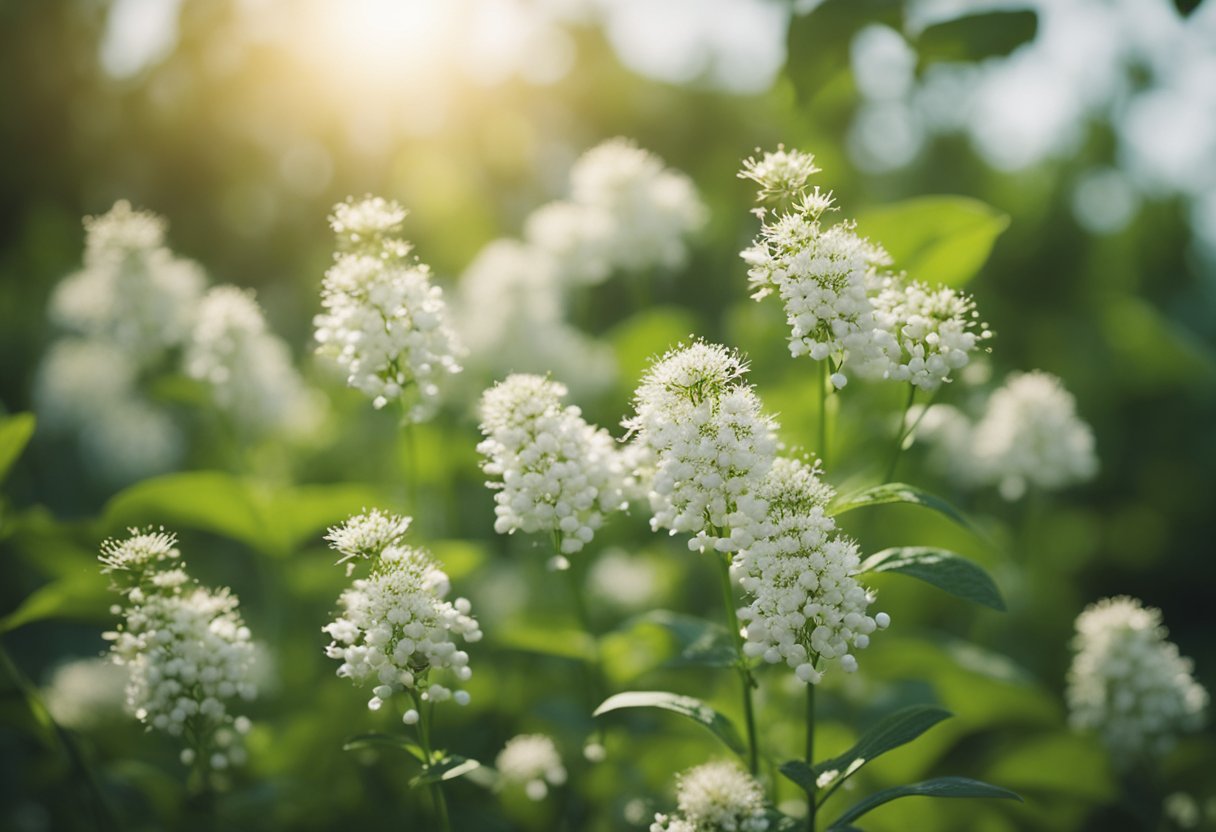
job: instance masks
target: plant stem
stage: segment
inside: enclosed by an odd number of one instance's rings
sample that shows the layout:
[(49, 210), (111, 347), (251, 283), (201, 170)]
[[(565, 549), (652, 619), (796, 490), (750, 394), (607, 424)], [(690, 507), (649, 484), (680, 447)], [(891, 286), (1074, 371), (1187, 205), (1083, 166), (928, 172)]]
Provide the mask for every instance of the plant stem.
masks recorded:
[[(430, 729), (428, 718), (433, 715), (433, 711), (429, 708), (424, 709), (422, 700), (416, 688), (410, 688), (409, 691), (419, 716), (417, 732), (420, 745), (428, 762), (425, 766), (428, 770), (434, 762), (429, 733)], [(451, 832), (451, 825), (446, 802), (440, 782), (431, 782), (430, 789), (436, 813), (440, 821), (441, 829), (445, 832)]]
[(819, 377), (818, 390), (819, 404), (818, 447), (819, 457), (826, 469), (828, 462), (828, 448), (827, 444), (828, 428), (828, 414), (827, 405), (829, 377), (827, 359), (819, 362)]
[(907, 426), (907, 417), (914, 402), (916, 390), (916, 386), (908, 383), (908, 394), (897, 427), (895, 444), (884, 478), (884, 482), (892, 482), (905, 441), (910, 432)]
[(753, 680), (742, 650), (743, 645), (730, 578), (730, 555), (723, 553), (718, 559), (728, 627), (731, 633), (737, 656), (737, 665), (742, 687), (743, 706), (749, 747), (749, 770), (754, 775), (758, 774), (758, 758), (759, 754), (752, 697)]
[[(594, 632), (581, 581), (575, 571), (574, 566), (571, 562), (564, 571), (569, 587), (569, 591), (580, 627), (589, 638), (592, 648), (591, 657), (587, 664), (590, 680), (590, 697), (596, 701), (590, 703), (589, 712), (594, 710), (605, 698), (606, 686), (598, 640)], [(554, 533), (554, 552), (561, 558), (560, 534)], [(599, 736), (598, 725), (594, 735)]]
[[(808, 768), (813, 770), (814, 762), (815, 718), (815, 702), (816, 684), (806, 684), (806, 742), (805, 761)], [(807, 818), (807, 832), (815, 832), (816, 824), (817, 794), (813, 785), (807, 794), (808, 813)]]

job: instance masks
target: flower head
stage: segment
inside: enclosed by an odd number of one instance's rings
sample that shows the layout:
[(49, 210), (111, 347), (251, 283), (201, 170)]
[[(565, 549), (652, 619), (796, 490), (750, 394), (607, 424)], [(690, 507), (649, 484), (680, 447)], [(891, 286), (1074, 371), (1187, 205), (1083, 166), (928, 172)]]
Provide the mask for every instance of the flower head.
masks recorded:
[(514, 736), (509, 740), (496, 757), (496, 767), (506, 782), (523, 786), (528, 797), (536, 802), (548, 795), (549, 786), (560, 786), (566, 782), (567, 773), (553, 740), (548, 736), (540, 734)]
[(779, 145), (776, 152), (765, 152), (761, 158), (750, 157), (743, 162), (743, 168), (738, 174), (738, 178), (750, 180), (757, 184), (757, 202), (790, 202), (803, 196), (808, 186), (810, 177), (821, 170), (814, 164), (814, 155), (796, 150), (787, 151), (783, 145)]
[(736, 763), (722, 761), (704, 764), (685, 771), (677, 778), (677, 802), (679, 813), (673, 816), (658, 814), (650, 828), (651, 832), (764, 832), (769, 829), (762, 786)]
[(969, 363), (972, 352), (992, 334), (979, 320), (974, 302), (970, 297), (952, 288), (944, 286), (933, 289), (920, 282), (906, 282), (894, 276), (887, 276), (875, 300), (878, 324), (874, 334), (881, 342), (879, 348), (891, 360), (885, 374), (896, 381), (907, 381), (917, 388), (932, 391), (950, 379), (952, 371), (961, 369)]
[[(322, 629), (332, 638), (325, 654), (341, 662), (337, 675), (374, 687), (369, 709), (376, 710), (396, 691), (411, 690), (424, 700), (438, 702), (453, 698), (460, 704), (468, 703), (468, 694), (430, 680), (432, 670), (449, 670), (460, 681), (471, 677), (467, 654), (457, 646), (456, 637), (472, 643), (482, 638), (477, 622), (469, 616), (470, 604), (466, 599), (444, 600), (451, 587), (447, 576), (424, 550), (408, 546), (402, 539), (408, 519), (374, 512), (350, 519), (344, 527), (330, 530), (329, 541), (347, 558), (363, 558), (371, 561), (370, 576), (356, 580), (338, 599), (343, 613)], [(404, 718), (407, 723), (418, 721), (417, 710), (406, 710)]]
[(1075, 656), (1068, 674), (1067, 699), (1072, 727), (1097, 732), (1118, 766), (1125, 769), (1160, 756), (1172, 747), (1178, 734), (1201, 728), (1210, 696), (1192, 677), (1193, 662), (1181, 656), (1176, 645), (1168, 641), (1160, 610), (1145, 606), (1137, 599), (1123, 596), (1102, 600), (1086, 608), (1076, 620)]

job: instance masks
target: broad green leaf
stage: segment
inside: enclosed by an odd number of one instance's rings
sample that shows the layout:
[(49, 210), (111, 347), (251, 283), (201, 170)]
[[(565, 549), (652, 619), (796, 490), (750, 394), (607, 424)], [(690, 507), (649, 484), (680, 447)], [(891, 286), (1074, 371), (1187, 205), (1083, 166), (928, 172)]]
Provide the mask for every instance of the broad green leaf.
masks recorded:
[(34, 591), (12, 612), (0, 620), (0, 633), (7, 632), (33, 622), (50, 619), (67, 619), (94, 622), (106, 621), (110, 617), (109, 608), (113, 601), (107, 589), (105, 578), (98, 573), (85, 576), (74, 576), (53, 581)]
[(895, 572), (922, 580), (961, 598), (1001, 611), (1005, 611), (1005, 604), (993, 580), (981, 567), (968, 559), (951, 552), (930, 547), (895, 547), (876, 553), (862, 562), (858, 573)]
[(1174, 0), (1174, 6), (1183, 17), (1191, 15), (1201, 4), (1202, 0)]
[(345, 742), (343, 746), (343, 751), (352, 751), (380, 747), (385, 747), (405, 751), (424, 764), (427, 762), (426, 754), (418, 743), (406, 737), (400, 737), (379, 733), (368, 733), (353, 737)]
[(940, 195), (920, 197), (861, 210), (856, 217), (859, 233), (882, 245), (893, 258), (896, 268), (906, 270), (911, 277), (932, 285), (941, 284), (962, 287), (978, 273), (987, 259), (997, 238), (1009, 225), (1009, 217), (981, 201), (961, 196)]
[(0, 482), (3, 482), (12, 466), (17, 460), (32, 436), (35, 428), (35, 416), (30, 413), (21, 413), (6, 418), (0, 421)]
[(592, 636), (580, 630), (549, 626), (544, 627), (520, 624), (508, 624), (497, 629), (493, 640), (496, 645), (510, 649), (586, 662), (594, 660), (595, 655), (595, 641)]
[(887, 752), (915, 740), (926, 731), (952, 715), (949, 711), (931, 705), (912, 705), (898, 710), (884, 717), (865, 732), (854, 746), (840, 756), (815, 764), (811, 773), (811, 782), (821, 788), (834, 787), (841, 783), (869, 762)]
[(665, 663), (669, 667), (701, 666), (706, 667), (729, 667), (736, 663), (738, 655), (726, 629), (719, 624), (697, 617), (664, 610), (655, 610), (630, 620), (630, 624), (652, 624), (661, 627), (675, 638), (678, 654)]
[(464, 758), (458, 755), (452, 755), (428, 767), (420, 774), (409, 780), (409, 788), (460, 778), (479, 768), (480, 764), (477, 760)]
[(654, 307), (638, 312), (612, 330), (608, 336), (616, 354), (620, 378), (627, 383), (631, 383), (640, 377), (653, 357), (664, 352), (696, 329), (695, 319), (687, 310), (674, 307)]
[(1012, 799), (1021, 802), (1021, 797), (1012, 791), (980, 781), (962, 777), (948, 776), (935, 778), (917, 783), (886, 789), (869, 796), (853, 806), (834, 821), (829, 827), (829, 832), (841, 832), (858, 818), (877, 807), (902, 797), (919, 796), (946, 798), (989, 798)]
[(1018, 47), (1034, 39), (1037, 32), (1038, 18), (1034, 11), (1024, 10), (998, 10), (968, 15), (933, 24), (924, 29), (914, 41), (921, 66), (940, 61), (954, 61), (975, 62), (988, 58), (1008, 55)]
[(780, 765), (779, 769), (780, 773), (808, 794), (812, 794), (818, 791), (815, 772), (802, 760), (790, 760)]
[(664, 691), (631, 691), (614, 695), (605, 700), (592, 714), (597, 717), (615, 710), (639, 708), (654, 708), (670, 711), (686, 717), (703, 726), (725, 743), (729, 748), (741, 756), (746, 753), (746, 749), (734, 725), (724, 716), (698, 699)]
[(957, 509), (942, 498), (906, 483), (887, 483), (839, 497), (828, 507), (828, 515), (835, 516), (863, 507), (895, 503), (904, 503), (919, 506), (937, 512), (970, 531), (980, 534), (972, 523)]
[(786, 73), (793, 83), (800, 99), (810, 101), (837, 74), (848, 70), (850, 46), (854, 35), (868, 24), (884, 24), (898, 30), (903, 26), (902, 0), (825, 0), (806, 15), (792, 17), (788, 32)]

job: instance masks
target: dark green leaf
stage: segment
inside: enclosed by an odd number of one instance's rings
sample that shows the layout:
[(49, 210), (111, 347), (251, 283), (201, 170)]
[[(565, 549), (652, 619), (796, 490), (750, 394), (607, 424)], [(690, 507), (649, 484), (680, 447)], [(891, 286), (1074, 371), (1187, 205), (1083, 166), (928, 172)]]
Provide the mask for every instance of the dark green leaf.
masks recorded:
[(1185, 17), (1191, 15), (1201, 4), (1202, 0), (1174, 0), (1174, 4), (1180, 15)]
[(427, 762), (425, 753), (419, 744), (411, 739), (378, 733), (369, 733), (351, 737), (343, 746), (343, 751), (353, 751), (371, 748), (384, 747), (406, 751), (424, 764)]
[(852, 748), (840, 756), (815, 764), (813, 771), (807, 770), (812, 785), (817, 783), (819, 777), (830, 772), (836, 773), (819, 786), (825, 788), (841, 783), (869, 762), (887, 752), (914, 740), (930, 728), (951, 716), (950, 712), (936, 706), (924, 705), (912, 705), (898, 710), (884, 717), (866, 731)]
[(997, 587), (989, 575), (977, 564), (954, 553), (929, 547), (897, 547), (884, 550), (866, 559), (860, 566), (859, 573), (874, 572), (895, 572), (907, 575), (929, 583), (956, 596), (1004, 612), (1005, 605)]
[(1030, 10), (998, 10), (969, 15), (938, 23), (925, 28), (915, 40), (915, 47), (922, 65), (940, 61), (976, 62), (988, 58), (1008, 55), (1018, 47), (1033, 40), (1037, 32), (1037, 14)]
[(12, 466), (25, 448), (33, 434), (35, 427), (35, 416), (30, 413), (21, 413), (6, 418), (0, 421), (0, 483), (4, 480)]
[(724, 742), (729, 748), (742, 756), (747, 751), (735, 727), (726, 717), (698, 699), (663, 691), (632, 691), (617, 694), (607, 699), (594, 711), (593, 716), (599, 716), (616, 710), (636, 708), (655, 708), (670, 711), (686, 717), (703, 726)]
[(929, 509), (941, 514), (959, 525), (978, 534), (978, 531), (960, 511), (943, 499), (916, 487), (905, 483), (888, 483), (869, 488), (838, 498), (828, 509), (828, 515), (835, 516), (863, 507), (895, 503), (905, 503)]
[(1020, 796), (1009, 790), (969, 778), (949, 776), (936, 778), (912, 784), (885, 789), (864, 799), (845, 812), (829, 826), (829, 832), (840, 832), (855, 820), (875, 808), (893, 800), (910, 796), (919, 796), (949, 798), (993, 798), (1021, 800)]
[(986, 261), (997, 238), (1009, 225), (1009, 216), (980, 201), (962, 196), (936, 195), (915, 198), (862, 210), (856, 217), (859, 232), (885, 248), (892, 257), (897, 268), (907, 271), (911, 277), (933, 284), (940, 283), (956, 287), (964, 286), (978, 273)]
[(33, 622), (49, 619), (67, 619), (94, 622), (105, 622), (110, 618), (109, 608), (113, 601), (107, 589), (106, 581), (98, 572), (93, 574), (59, 579), (45, 585), (34, 591), (12, 612), (0, 621), (0, 633), (7, 632)]
[(784, 763), (779, 767), (780, 773), (808, 794), (812, 794), (818, 790), (815, 772), (804, 762), (800, 760), (792, 760)]
[(479, 768), (481, 764), (476, 760), (468, 759), (458, 755), (452, 755), (426, 768), (424, 772), (411, 779), (408, 784), (410, 788), (459, 778)]
[(810, 100), (837, 74), (849, 69), (849, 50), (854, 35), (865, 26), (872, 24), (885, 24), (896, 29), (902, 28), (902, 0), (825, 0), (804, 16), (795, 16), (790, 23), (787, 44), (787, 73), (802, 100)]

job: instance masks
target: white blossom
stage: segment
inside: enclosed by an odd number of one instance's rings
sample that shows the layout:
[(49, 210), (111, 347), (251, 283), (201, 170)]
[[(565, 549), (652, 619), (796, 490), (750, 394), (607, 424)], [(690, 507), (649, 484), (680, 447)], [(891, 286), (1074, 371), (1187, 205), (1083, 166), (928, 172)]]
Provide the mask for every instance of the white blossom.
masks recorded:
[(1070, 723), (1076, 729), (1097, 732), (1119, 768), (1133, 768), (1138, 763), (1156, 758), (1172, 748), (1178, 735), (1201, 728), (1209, 698), (1207, 691), (1193, 679), (1193, 662), (1181, 656), (1176, 645), (1168, 641), (1160, 610), (1144, 606), (1139, 600), (1123, 596), (1102, 600), (1086, 608), (1077, 619), (1073, 662), (1068, 674), (1067, 698)]
[(651, 528), (692, 535), (690, 549), (732, 552), (751, 542), (749, 527), (764, 516), (751, 493), (767, 472), (776, 450), (775, 421), (762, 413), (760, 401), (752, 388), (741, 380), (747, 369), (741, 357), (721, 346), (697, 342), (673, 349), (650, 367), (635, 394), (635, 415), (624, 423), (636, 436), (635, 441), (649, 450), (654, 475), (645, 474), (652, 512)]
[(996, 485), (1007, 500), (1019, 499), (1029, 486), (1053, 490), (1090, 479), (1096, 474), (1098, 466), (1092, 429), (1077, 416), (1075, 400), (1057, 377), (1041, 371), (1013, 374), (989, 398), (984, 414), (974, 428), (972, 450), (979, 480)]
[(319, 415), (317, 402), (295, 369), (287, 345), (268, 329), (261, 310), (251, 293), (232, 286), (218, 286), (208, 291), (200, 304), (194, 327), (186, 347), (183, 362), (187, 375), (208, 384), (218, 408), (229, 415), (238, 426), (253, 433), (276, 431), (301, 432), (313, 425)]
[(494, 479), (486, 484), (495, 489), (496, 531), (500, 533), (549, 531), (557, 537), (561, 554), (575, 554), (591, 541), (605, 514), (624, 508), (622, 464), (613, 439), (606, 431), (586, 424), (576, 406), (563, 406), (561, 402), (567, 391), (562, 384), (535, 375), (515, 374), (486, 391), (481, 400), (482, 431), (486, 438), (477, 447), (485, 459), (482, 470)]
[(657, 814), (649, 832), (764, 832), (769, 829), (762, 786), (736, 763), (722, 761), (704, 764), (685, 771), (677, 778), (677, 797), (678, 815)]
[(418, 399), (407, 415), (416, 422), (429, 417), (437, 405), (442, 379), (461, 370), (457, 358), (462, 351), (447, 321), (447, 310), (440, 288), (432, 284), (430, 268), (411, 257), (409, 244), (397, 236), (405, 213), (398, 205), (375, 197), (336, 206), (330, 223), (338, 236), (340, 254), (325, 275), (322, 287), (322, 312), (314, 318), (319, 353), (332, 357), (346, 371), (348, 384), (369, 396), (378, 409), (410, 390)]
[[(337, 675), (373, 688), (368, 708), (377, 711), (392, 694), (408, 689), (425, 701), (438, 702), (454, 699), (460, 704), (468, 703), (467, 694), (431, 680), (431, 670), (449, 670), (459, 682), (471, 677), (468, 654), (458, 647), (456, 636), (468, 643), (479, 641), (482, 635), (467, 599), (445, 600), (451, 587), (447, 576), (424, 550), (408, 546), (401, 538), (409, 519), (374, 513), (351, 518), (344, 528), (331, 529), (328, 539), (346, 558), (362, 558), (372, 561), (368, 578), (358, 579), (338, 599), (343, 613), (322, 629), (332, 638), (325, 654), (341, 662)], [(411, 708), (402, 717), (407, 724), (418, 721), (418, 712)], [(378, 552), (369, 550), (382, 544)]]
[(777, 458), (755, 496), (768, 508), (764, 521), (754, 528), (755, 541), (740, 552), (737, 562), (742, 587), (753, 599), (737, 613), (745, 628), (744, 654), (772, 663), (785, 662), (803, 684), (816, 684), (821, 680), (825, 662), (835, 660), (849, 673), (858, 666), (853, 651), (867, 647), (871, 633), (890, 620), (882, 614), (873, 617), (866, 612), (875, 597), (854, 577), (860, 563), (857, 544), (837, 532), (835, 521), (825, 512), (833, 490), (819, 479), (817, 470), (796, 459)]
[(615, 265), (614, 240), (615, 230), (612, 216), (601, 207), (593, 207), (566, 200), (560, 200), (548, 203), (534, 210), (525, 220), (524, 237), (529, 248), (543, 256), (552, 267), (554, 278), (572, 285), (591, 285), (601, 283), (611, 275)]
[(530, 799), (537, 801), (547, 796), (550, 786), (561, 786), (566, 782), (567, 772), (555, 745), (550, 737), (540, 734), (530, 734), (511, 737), (497, 756), (495, 765), (505, 782), (522, 786)]
[(789, 202), (803, 195), (808, 186), (810, 177), (822, 170), (815, 164), (813, 154), (794, 150), (787, 151), (783, 145), (779, 145), (776, 152), (765, 152), (761, 158), (750, 157), (743, 162), (743, 168), (738, 174), (739, 178), (750, 180), (758, 185), (757, 200), (761, 202)]
[(184, 758), (203, 760), (216, 769), (243, 762), (245, 752), (236, 737), (249, 722), (228, 710), (233, 700), (254, 700), (257, 692), (254, 673), (256, 653), (250, 632), (240, 616), (238, 599), (226, 589), (212, 590), (198, 585), (184, 569), (172, 534), (133, 531), (126, 541), (108, 541), (103, 545), (102, 570), (113, 578), (115, 588), (124, 596), (123, 619), (115, 632), (107, 633), (113, 661), (127, 670), (126, 703), (129, 710), (148, 727), (182, 739), (186, 744)]
[(82, 731), (101, 727), (121, 716), (124, 708), (127, 677), (126, 671), (107, 658), (94, 657), (66, 662), (55, 669), (42, 695), (48, 711), (59, 725)]

